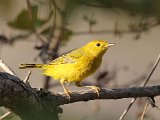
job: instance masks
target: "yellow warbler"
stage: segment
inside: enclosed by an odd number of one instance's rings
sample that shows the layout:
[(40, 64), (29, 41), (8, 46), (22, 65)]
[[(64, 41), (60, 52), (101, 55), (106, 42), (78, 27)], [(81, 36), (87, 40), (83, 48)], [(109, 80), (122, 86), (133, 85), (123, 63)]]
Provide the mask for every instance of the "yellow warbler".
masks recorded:
[[(23, 69), (28, 68), (40, 68), (44, 70), (43, 74), (47, 76), (51, 76), (53, 79), (58, 80), (59, 80), (63, 88), (65, 93), (70, 97), (68, 94), (72, 92), (68, 90), (64, 87), (64, 83), (76, 82), (76, 86), (80, 87), (82, 86), (80, 82), (87, 77), (96, 71), (99, 67), (102, 61), (102, 58), (104, 54), (110, 46), (114, 45), (113, 43), (109, 43), (105, 41), (101, 40), (94, 40), (92, 41), (80, 48), (72, 51), (66, 54), (59, 57), (48, 64), (21, 64), (19, 68)], [(99, 88), (95, 86), (85, 86), (83, 87), (88, 87), (94, 89), (97, 93), (99, 96)]]

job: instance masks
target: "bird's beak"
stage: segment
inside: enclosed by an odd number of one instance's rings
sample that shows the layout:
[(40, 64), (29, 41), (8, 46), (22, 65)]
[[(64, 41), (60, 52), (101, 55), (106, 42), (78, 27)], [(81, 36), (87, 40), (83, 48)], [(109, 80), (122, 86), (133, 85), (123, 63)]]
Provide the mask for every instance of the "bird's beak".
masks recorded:
[(109, 43), (108, 46), (109, 47), (114, 46), (112, 45), (116, 45), (113, 43)]

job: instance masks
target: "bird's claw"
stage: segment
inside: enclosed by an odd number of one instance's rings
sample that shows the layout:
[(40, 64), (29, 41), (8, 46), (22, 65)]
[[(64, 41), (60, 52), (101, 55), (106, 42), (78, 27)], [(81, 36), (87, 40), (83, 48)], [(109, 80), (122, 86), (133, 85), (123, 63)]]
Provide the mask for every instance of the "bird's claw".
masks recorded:
[(95, 86), (90, 86), (91, 89), (95, 90), (95, 91), (97, 94), (99, 98), (99, 94), (100, 88)]
[(65, 89), (64, 92), (68, 97), (70, 101), (70, 94), (74, 93), (73, 92), (67, 89)]

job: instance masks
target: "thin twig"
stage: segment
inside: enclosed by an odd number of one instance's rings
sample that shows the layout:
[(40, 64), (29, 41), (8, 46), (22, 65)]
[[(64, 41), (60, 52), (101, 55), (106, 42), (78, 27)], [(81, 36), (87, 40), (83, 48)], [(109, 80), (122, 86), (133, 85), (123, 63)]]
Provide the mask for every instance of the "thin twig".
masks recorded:
[(154, 65), (152, 69), (145, 82), (142, 86), (143, 87), (145, 87), (152, 75), (158, 65), (160, 61), (160, 54), (159, 54)]
[(31, 73), (30, 69), (27, 75), (23, 81), (25, 83), (29, 83), (29, 78), (31, 74)]
[(135, 102), (136, 98), (133, 98), (128, 106), (124, 111), (120, 118), (117, 120), (123, 120), (123, 119), (133, 104)]
[(39, 39), (44, 45), (46, 40), (47, 42), (47, 39), (39, 34), (35, 28), (34, 28), (33, 32), (38, 39)]
[(147, 108), (149, 104), (148, 100), (147, 103), (146, 103), (141, 116), (140, 119), (140, 120), (144, 120), (144, 116), (146, 112)]
[(149, 104), (153, 107), (151, 108), (157, 108), (155, 109), (160, 110), (158, 106), (156, 104), (154, 98), (148, 98), (148, 100)]
[[(160, 54), (159, 54), (154, 65), (153, 64), (153, 68), (152, 68), (150, 73), (149, 74), (145, 82), (142, 86), (143, 87), (145, 87), (152, 75), (156, 68), (159, 63), (160, 59)], [(125, 110), (118, 120), (123, 120), (123, 119), (126, 115), (129, 110), (136, 100), (138, 98), (133, 98), (130, 103), (126, 110)]]
[[(150, 110), (150, 109), (154, 107), (152, 105), (148, 107), (148, 110), (147, 108), (144, 114), (147, 114)], [(160, 99), (158, 99), (156, 103), (159, 102)], [(157, 110), (159, 110), (159, 109), (156, 105)], [(150, 104), (148, 101), (148, 106)], [(141, 116), (142, 116), (142, 115), (141, 114)]]
[(53, 23), (50, 29), (48, 37), (48, 42), (49, 44), (54, 37), (55, 37), (56, 23), (56, 8), (54, 8), (53, 12), (54, 10), (53, 17)]
[(5, 118), (11, 114), (11, 112), (9, 111), (7, 112), (3, 115), (0, 117), (0, 120), (4, 120)]
[(27, 4), (28, 12), (28, 14), (30, 21), (34, 22), (33, 21), (33, 16), (32, 9), (32, 5), (30, 1), (31, 0), (26, 0)]
[(54, 6), (58, 11), (60, 14), (63, 14), (63, 12), (59, 6), (58, 6), (54, 0), (52, 2)]
[(17, 77), (17, 76), (11, 68), (0, 58), (0, 67), (6, 72)]

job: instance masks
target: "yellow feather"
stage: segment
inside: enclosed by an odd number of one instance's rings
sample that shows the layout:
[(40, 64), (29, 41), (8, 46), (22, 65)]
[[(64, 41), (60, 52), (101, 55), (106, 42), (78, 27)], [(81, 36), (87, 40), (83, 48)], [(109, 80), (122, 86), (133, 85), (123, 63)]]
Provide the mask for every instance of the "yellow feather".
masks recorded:
[(64, 82), (79, 82), (81, 81), (93, 73), (98, 69), (101, 64), (103, 55), (112, 44), (109, 44), (108, 42), (101, 40), (96, 40), (92, 41), (80, 48), (72, 51), (67, 54), (63, 55), (56, 59), (51, 62), (52, 63), (46, 64), (22, 64), (21, 63), (20, 68), (42, 68), (44, 71), (44, 75), (49, 76), (51, 76), (53, 79), (61, 81), (61, 83)]

